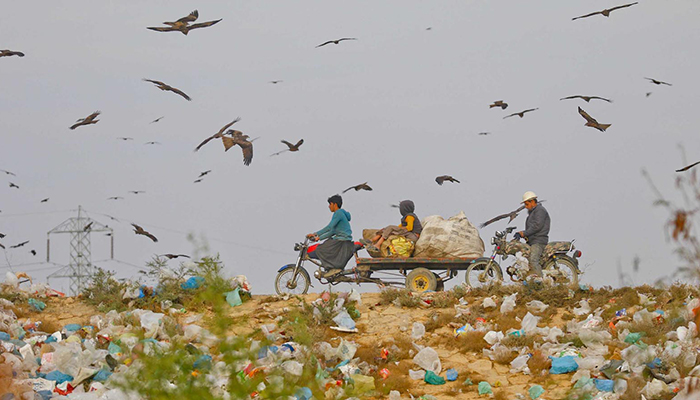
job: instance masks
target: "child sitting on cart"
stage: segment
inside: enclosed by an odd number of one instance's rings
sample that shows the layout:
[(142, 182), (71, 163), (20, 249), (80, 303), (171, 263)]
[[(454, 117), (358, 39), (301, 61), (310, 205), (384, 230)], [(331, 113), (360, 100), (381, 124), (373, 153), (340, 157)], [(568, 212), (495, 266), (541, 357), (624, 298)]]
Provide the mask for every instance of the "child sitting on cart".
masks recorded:
[(404, 200), (399, 203), (398, 207), (402, 217), (400, 226), (390, 225), (379, 230), (375, 236), (371, 240), (361, 239), (360, 242), (370, 251), (379, 251), (380, 246), (392, 235), (404, 237), (414, 243), (418, 240), (423, 228), (418, 217), (414, 212), (415, 206), (412, 200)]

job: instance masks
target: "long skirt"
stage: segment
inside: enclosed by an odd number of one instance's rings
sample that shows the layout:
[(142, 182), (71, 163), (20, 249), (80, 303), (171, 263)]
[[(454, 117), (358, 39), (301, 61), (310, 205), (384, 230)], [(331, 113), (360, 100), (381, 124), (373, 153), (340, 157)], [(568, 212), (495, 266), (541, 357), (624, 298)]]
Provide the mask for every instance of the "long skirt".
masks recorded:
[[(344, 269), (348, 262), (354, 256), (354, 245), (353, 241), (341, 241), (333, 239), (329, 239), (319, 245), (313, 253), (314, 256), (321, 260), (323, 266), (328, 269)], [(311, 253), (309, 257), (313, 257)]]

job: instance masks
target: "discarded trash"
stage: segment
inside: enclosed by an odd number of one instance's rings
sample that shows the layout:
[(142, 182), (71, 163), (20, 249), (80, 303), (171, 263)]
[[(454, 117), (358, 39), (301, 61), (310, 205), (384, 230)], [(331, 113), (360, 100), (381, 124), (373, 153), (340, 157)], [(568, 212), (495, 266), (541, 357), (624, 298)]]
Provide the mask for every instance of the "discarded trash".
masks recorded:
[(495, 308), (497, 307), (496, 303), (493, 299), (492, 297), (485, 297), (482, 303), (482, 307), (486, 309), (491, 308)]
[(184, 283), (181, 284), (181, 288), (184, 289), (198, 289), (205, 281), (206, 280), (202, 277), (196, 276), (188, 278)]
[(422, 323), (418, 322), (414, 322), (412, 328), (412, 332), (411, 336), (413, 340), (417, 340), (423, 337), (425, 333), (425, 327)]
[(370, 376), (368, 376), (357, 374), (352, 374), (351, 378), (354, 382), (354, 394), (360, 394), (368, 392), (375, 389), (375, 385), (374, 378)]
[(545, 391), (541, 385), (533, 385), (528, 391), (528, 393), (531, 399), (534, 400), (538, 398), (543, 394), (545, 393)]
[(436, 374), (440, 373), (442, 369), (441, 362), (439, 358), (438, 354), (435, 350), (430, 347), (426, 347), (421, 350), (416, 355), (413, 359), (414, 363), (415, 363), (422, 368), (427, 371), (431, 371)]
[(413, 380), (424, 380), (424, 379), (426, 372), (425, 370), (409, 370), (409, 377)]
[(232, 307), (234, 307), (242, 305), (242, 300), (240, 296), (240, 288), (236, 287), (233, 291), (226, 292), (225, 295), (227, 303)]
[(46, 304), (33, 298), (29, 298), (28, 300), (28, 304), (37, 311), (41, 312), (42, 311), (46, 308)]
[(352, 331), (355, 331), (356, 326), (355, 322), (347, 312), (344, 308), (333, 318), (333, 322), (335, 322), (338, 326), (340, 328)]
[(641, 339), (644, 334), (645, 333), (639, 332), (635, 333), (630, 333), (625, 337), (624, 342), (630, 344), (635, 344)]
[(478, 385), (478, 393), (479, 395), (488, 394), (493, 394), (493, 392), (491, 386), (488, 382), (484, 381), (480, 381)]
[(538, 300), (532, 300), (526, 304), (528, 310), (534, 313), (540, 313), (546, 310), (546, 309), (550, 306)]
[(501, 304), (500, 311), (503, 314), (509, 313), (513, 311), (516, 305), (516, 300), (518, 293), (514, 293), (510, 295), (506, 297), (505, 296), (503, 303)]
[(458, 373), (456, 369), (452, 368), (446, 371), (446, 377), (447, 381), (455, 381), (458, 377)]
[(591, 312), (590, 306), (587, 301), (587, 300), (584, 299), (579, 302), (580, 306), (573, 309), (573, 313), (578, 316), (580, 316), (588, 314)]
[(446, 383), (445, 379), (429, 370), (427, 371), (426, 371), (424, 379), (426, 383), (433, 385), (442, 385)]
[(389, 392), (389, 400), (400, 400), (401, 396), (400, 397), (400, 392), (395, 390), (393, 390)]
[(504, 334), (502, 332), (488, 331), (484, 336), (484, 340), (490, 345), (494, 345), (494, 344), (499, 342), (504, 338)]
[(550, 374), (564, 374), (574, 372), (578, 369), (578, 365), (575, 360), (573, 356), (555, 357), (549, 357), (552, 361), (552, 365), (550, 369)]
[(455, 336), (460, 336), (465, 334), (468, 332), (474, 331), (475, 330), (473, 326), (467, 323), (464, 326), (454, 329), (454, 332)]
[(613, 392), (614, 385), (614, 381), (607, 379), (594, 379), (595, 385), (598, 390), (606, 392)]

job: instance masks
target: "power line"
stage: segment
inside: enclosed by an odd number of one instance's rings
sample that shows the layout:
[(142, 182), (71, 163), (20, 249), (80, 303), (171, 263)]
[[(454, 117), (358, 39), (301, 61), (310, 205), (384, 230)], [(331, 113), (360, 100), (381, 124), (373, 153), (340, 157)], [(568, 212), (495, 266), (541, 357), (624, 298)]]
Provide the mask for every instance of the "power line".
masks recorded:
[(71, 210), (61, 210), (53, 211), (31, 212), (27, 213), (5, 214), (0, 214), (0, 218), (7, 217), (26, 216), (37, 215), (56, 214), (63, 213), (76, 212), (76, 208)]

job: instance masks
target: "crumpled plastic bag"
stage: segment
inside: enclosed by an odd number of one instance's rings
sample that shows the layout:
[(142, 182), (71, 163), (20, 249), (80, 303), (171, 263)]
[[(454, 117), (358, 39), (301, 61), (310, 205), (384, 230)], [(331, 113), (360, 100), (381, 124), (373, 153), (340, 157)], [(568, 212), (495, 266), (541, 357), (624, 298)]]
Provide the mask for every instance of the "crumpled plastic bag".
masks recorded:
[(493, 345), (499, 342), (504, 338), (504, 334), (501, 332), (490, 331), (485, 334), (483, 338), (489, 345)]
[(522, 354), (515, 358), (510, 364), (511, 368), (509, 372), (512, 374), (519, 373), (523, 373), (529, 376), (530, 372), (528, 365), (528, 362), (530, 358), (530, 354)]
[(332, 361), (338, 359), (342, 361), (347, 360), (351, 360), (354, 356), (357, 349), (357, 345), (353, 342), (349, 342), (342, 339), (337, 348), (333, 348), (330, 344), (326, 342), (322, 342), (317, 345), (319, 353), (323, 354), (326, 361)]
[(232, 291), (227, 292), (224, 294), (226, 298), (227, 303), (232, 307), (234, 307), (239, 306), (243, 304), (242, 300), (240, 296), (240, 288), (237, 287)]
[(421, 338), (425, 335), (425, 327), (422, 323), (418, 322), (414, 322), (412, 328), (411, 338), (414, 340), (417, 340)]
[(552, 360), (552, 364), (550, 370), (550, 374), (564, 374), (574, 372), (578, 369), (578, 364), (573, 356), (555, 357), (548, 357)]
[(144, 337), (148, 338), (152, 338), (156, 336), (160, 327), (162, 323), (162, 319), (166, 315), (162, 313), (155, 313), (151, 311), (146, 311), (141, 315), (140, 319), (141, 327), (145, 330)]
[(354, 330), (356, 326), (355, 322), (349, 314), (344, 309), (338, 313), (332, 320), (337, 324), (338, 327), (349, 330)]
[(657, 379), (653, 379), (652, 381), (647, 383), (643, 389), (641, 390), (641, 394), (651, 399), (656, 399), (660, 397), (665, 393), (668, 393), (669, 391), (668, 385), (662, 381)]
[(425, 347), (417, 353), (415, 357), (413, 358), (413, 362), (425, 370), (435, 372), (433, 373), (438, 374), (442, 371), (442, 366), (437, 352), (433, 348), (429, 347)]
[(528, 393), (531, 399), (534, 400), (538, 398), (543, 394), (545, 393), (545, 391), (541, 385), (533, 385), (528, 391)]
[(486, 309), (491, 308), (495, 308), (497, 307), (496, 303), (492, 297), (486, 297), (482, 302), (482, 307)]
[(488, 382), (484, 381), (480, 381), (478, 385), (478, 391), (479, 395), (488, 394), (493, 394), (491, 386)]
[(427, 370), (424, 377), (424, 381), (429, 384), (434, 385), (442, 385), (446, 383), (445, 379), (429, 370)]
[(573, 309), (573, 313), (578, 316), (580, 316), (588, 314), (592, 311), (591, 310), (589, 303), (584, 299), (579, 302), (580, 306)]
[(541, 318), (535, 316), (529, 312), (523, 317), (521, 323), (521, 327), (524, 332), (529, 335), (534, 333), (538, 331), (537, 324)]
[(512, 295), (505, 297), (503, 303), (501, 304), (500, 311), (502, 314), (506, 314), (512, 312), (514, 309), (516, 305), (516, 301), (518, 293), (513, 293)]
[(532, 300), (526, 304), (528, 310), (534, 313), (540, 313), (546, 310), (549, 306), (541, 301), (537, 300)]

